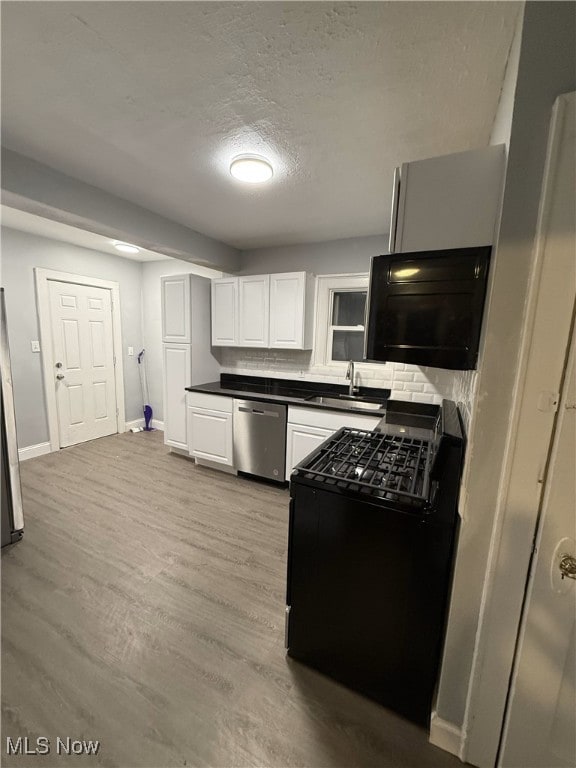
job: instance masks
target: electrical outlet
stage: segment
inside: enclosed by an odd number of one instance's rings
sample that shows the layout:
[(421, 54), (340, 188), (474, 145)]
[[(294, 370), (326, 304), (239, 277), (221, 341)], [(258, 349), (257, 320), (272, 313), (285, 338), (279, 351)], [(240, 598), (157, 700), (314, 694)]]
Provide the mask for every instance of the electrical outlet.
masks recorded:
[(40, 344), (38, 340), (33, 340), (29, 343), (31, 343), (31, 351), (35, 353), (39, 353), (40, 351)]
[(134, 348), (131, 346), (129, 346), (128, 349), (128, 356), (134, 356)]

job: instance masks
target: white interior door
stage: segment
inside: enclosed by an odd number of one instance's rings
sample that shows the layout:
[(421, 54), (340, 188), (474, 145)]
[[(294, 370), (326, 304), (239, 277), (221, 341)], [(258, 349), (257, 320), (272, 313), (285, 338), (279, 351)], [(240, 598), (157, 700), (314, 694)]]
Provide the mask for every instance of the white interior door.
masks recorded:
[(551, 455), (538, 535), (519, 642), (499, 766), (507, 768), (572, 768), (576, 763), (576, 503), (576, 378), (575, 358), (576, 335), (573, 330), (571, 352)]
[(60, 446), (65, 447), (118, 432), (111, 292), (107, 289), (50, 280), (49, 289), (52, 345)]

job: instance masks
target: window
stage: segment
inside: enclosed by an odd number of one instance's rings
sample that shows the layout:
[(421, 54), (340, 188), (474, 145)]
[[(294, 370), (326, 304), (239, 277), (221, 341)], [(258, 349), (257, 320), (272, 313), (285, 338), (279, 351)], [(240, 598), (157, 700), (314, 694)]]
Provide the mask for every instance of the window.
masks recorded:
[(340, 368), (350, 360), (359, 361), (363, 360), (365, 310), (367, 301), (368, 275), (330, 275), (318, 277), (318, 300), (316, 334), (314, 361), (316, 366)]

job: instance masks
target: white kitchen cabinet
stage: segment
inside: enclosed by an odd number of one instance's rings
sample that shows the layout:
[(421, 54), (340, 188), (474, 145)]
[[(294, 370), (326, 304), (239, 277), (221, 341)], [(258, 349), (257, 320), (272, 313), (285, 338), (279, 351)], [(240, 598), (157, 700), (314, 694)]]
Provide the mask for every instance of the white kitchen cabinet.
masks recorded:
[(295, 406), (288, 408), (287, 441), (286, 450), (286, 480), (290, 479), (293, 468), (311, 452), (343, 426), (360, 429), (371, 430), (381, 421), (382, 415), (373, 416), (355, 413), (308, 408)]
[(270, 275), (253, 275), (238, 278), (239, 306), (239, 345), (249, 347), (260, 347), (267, 348), (269, 344)]
[(186, 393), (185, 388), (191, 384), (191, 346), (187, 344), (164, 343), (163, 348), (163, 382), (164, 418), (164, 442), (169, 446), (183, 450), (188, 450), (186, 423)]
[(313, 316), (314, 280), (312, 276), (304, 272), (270, 274), (270, 324), (269, 347), (287, 349), (311, 349), (313, 337)]
[(213, 355), (210, 343), (210, 307), (211, 281), (207, 278), (187, 274), (161, 277), (161, 306), (163, 345), (163, 395), (164, 417), (164, 443), (175, 449), (188, 450), (185, 388), (192, 385), (206, 383), (217, 380), (220, 374), (220, 363)]
[(232, 398), (221, 396), (198, 393), (188, 393), (187, 400), (187, 418), (188, 452), (197, 459), (233, 467), (233, 415), (232, 410), (233, 402)]
[(229, 277), (212, 280), (211, 294), (212, 300), (212, 345), (217, 346), (237, 346), (239, 342), (238, 329), (238, 297), (239, 285), (238, 278)]
[(313, 341), (315, 279), (312, 275), (302, 272), (222, 278), (212, 281), (212, 344), (216, 346), (292, 349), (311, 349)]
[(190, 343), (191, 338), (190, 307), (190, 275), (181, 275), (177, 276), (165, 276), (161, 278), (161, 299), (162, 341), (170, 343)]
[(500, 207), (505, 161), (505, 146), (499, 145), (471, 151), (406, 163), (396, 170), (394, 181), (394, 195), (390, 231), (390, 253), (396, 253), (489, 245), (493, 243)]
[(323, 442), (334, 433), (334, 430), (288, 423), (287, 428), (286, 461), (286, 480), (289, 480), (292, 471), (294, 467)]

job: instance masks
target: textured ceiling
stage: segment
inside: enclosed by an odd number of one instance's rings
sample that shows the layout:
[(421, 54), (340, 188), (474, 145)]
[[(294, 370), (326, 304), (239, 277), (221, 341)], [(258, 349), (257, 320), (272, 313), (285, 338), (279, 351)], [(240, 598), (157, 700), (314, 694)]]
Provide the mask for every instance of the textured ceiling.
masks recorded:
[[(2, 2), (2, 139), (7, 147), (234, 246), (246, 248), (375, 234), (388, 231), (392, 170), (399, 162), (487, 145), (494, 118), (519, 4), (506, 2), (386, 2), (368, 3), (294, 2)], [(228, 174), (229, 159), (240, 152), (259, 152), (270, 157), (277, 171), (272, 182), (256, 189), (234, 182)]]

